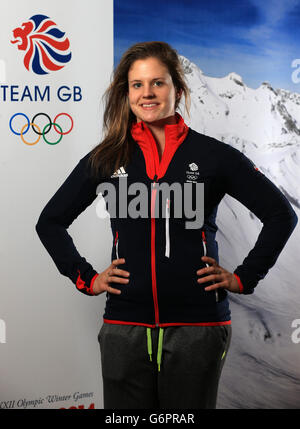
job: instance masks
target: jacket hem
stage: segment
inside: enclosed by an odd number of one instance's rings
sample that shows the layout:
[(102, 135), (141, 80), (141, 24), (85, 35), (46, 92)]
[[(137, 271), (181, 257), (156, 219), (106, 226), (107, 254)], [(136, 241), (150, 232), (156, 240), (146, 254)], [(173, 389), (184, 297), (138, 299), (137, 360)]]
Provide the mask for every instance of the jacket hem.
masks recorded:
[(103, 318), (103, 323), (114, 324), (129, 325), (144, 326), (153, 328), (158, 327), (179, 326), (212, 326), (227, 325), (231, 325), (231, 320), (215, 322), (183, 322), (165, 323), (151, 324), (136, 322), (125, 321), (113, 320)]

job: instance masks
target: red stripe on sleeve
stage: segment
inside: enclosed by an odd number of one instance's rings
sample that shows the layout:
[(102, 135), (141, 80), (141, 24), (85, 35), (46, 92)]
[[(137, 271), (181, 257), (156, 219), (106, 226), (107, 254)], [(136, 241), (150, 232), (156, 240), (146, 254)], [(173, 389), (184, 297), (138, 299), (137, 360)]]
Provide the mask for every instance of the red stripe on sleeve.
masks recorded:
[(244, 288), (242, 283), (239, 277), (239, 276), (234, 273), (234, 275), (236, 278), (238, 282), (239, 288), (239, 292), (242, 293), (243, 293)]

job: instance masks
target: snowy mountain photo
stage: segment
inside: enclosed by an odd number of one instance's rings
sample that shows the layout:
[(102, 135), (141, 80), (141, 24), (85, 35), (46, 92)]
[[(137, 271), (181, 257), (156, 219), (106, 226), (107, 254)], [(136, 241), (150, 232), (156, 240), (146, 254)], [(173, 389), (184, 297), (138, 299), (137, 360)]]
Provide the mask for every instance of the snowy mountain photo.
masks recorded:
[[(264, 408), (267, 402), (273, 408), (298, 408), (300, 404), (300, 346), (291, 342), (291, 324), (294, 319), (299, 318), (300, 284), (298, 271), (300, 231), (297, 227), (275, 265), (258, 285), (253, 295), (247, 296), (230, 295), (232, 315), (233, 335), (230, 357), (225, 365), (219, 398), (219, 408), (243, 408), (247, 403), (247, 408)], [(273, 89), (269, 83), (264, 82), (256, 89), (247, 87), (240, 76), (233, 72), (222, 78), (208, 77), (194, 64), (184, 57), (180, 56), (191, 93), (191, 120), (189, 124), (195, 130), (229, 144), (242, 152), (252, 160), (255, 164), (286, 196), (299, 216), (300, 200), (300, 94), (294, 93), (281, 89)], [(241, 263), (253, 246), (262, 226), (261, 222), (241, 204), (229, 196), (225, 196), (219, 207), (217, 221), (219, 228), (217, 239), (220, 250), (220, 265), (232, 270)]]
[[(145, 41), (163, 41), (169, 43), (180, 55), (191, 96), (191, 107), (190, 118), (185, 114), (183, 102), (180, 111), (187, 124), (197, 131), (215, 138), (239, 150), (252, 160), (256, 167), (280, 189), (289, 201), (300, 220), (300, 53), (299, 49), (300, 31), (300, 0), (249, 0), (242, 2), (237, 0), (219, 1), (190, 0), (186, 2), (179, 0), (152, 0), (150, 11), (147, 2), (115, 0), (114, 63), (118, 64), (123, 52), (134, 43)], [(230, 306), (232, 314), (232, 340), (220, 383), (217, 408), (300, 408), (300, 343), (293, 340), (293, 334), (300, 318), (300, 296), (299, 255), (300, 228), (299, 222), (275, 264), (264, 279), (260, 281), (252, 295), (230, 294)], [(217, 218), (220, 265), (232, 272), (244, 259), (255, 244), (262, 227), (260, 220), (236, 200), (226, 195), (219, 206)]]

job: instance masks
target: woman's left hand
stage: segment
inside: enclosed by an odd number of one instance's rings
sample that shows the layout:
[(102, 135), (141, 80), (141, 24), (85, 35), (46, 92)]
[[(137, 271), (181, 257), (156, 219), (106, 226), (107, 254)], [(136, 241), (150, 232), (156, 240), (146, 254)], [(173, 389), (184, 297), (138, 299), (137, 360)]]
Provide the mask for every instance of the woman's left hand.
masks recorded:
[(197, 281), (199, 284), (204, 283), (211, 281), (216, 282), (213, 285), (205, 287), (205, 291), (211, 291), (220, 288), (224, 288), (232, 292), (239, 293), (240, 291), (239, 285), (237, 280), (235, 276), (220, 266), (214, 258), (203, 256), (202, 261), (209, 264), (210, 266), (201, 269), (197, 271), (197, 275), (207, 274), (206, 276), (199, 279)]

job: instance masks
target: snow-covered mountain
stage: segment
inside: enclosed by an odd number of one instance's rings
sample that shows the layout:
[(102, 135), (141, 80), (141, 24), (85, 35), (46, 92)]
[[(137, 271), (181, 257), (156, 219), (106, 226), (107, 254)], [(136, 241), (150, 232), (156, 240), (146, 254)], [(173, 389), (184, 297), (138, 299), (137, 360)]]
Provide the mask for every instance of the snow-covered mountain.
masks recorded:
[[(230, 294), (233, 334), (230, 352), (223, 373), (218, 402), (218, 408), (300, 408), (300, 344), (293, 343), (291, 337), (293, 330), (291, 324), (294, 319), (300, 319), (300, 277), (298, 273), (300, 229), (298, 225), (275, 265), (269, 272), (265, 279), (259, 283), (254, 294), (249, 296)], [(238, 149), (251, 159), (264, 174), (277, 185), (289, 200), (300, 220), (300, 95), (283, 89), (274, 89), (268, 82), (264, 82), (256, 89), (248, 87), (239, 75), (233, 72), (222, 78), (208, 77), (194, 64), (185, 57), (181, 56), (187, 82), (191, 92), (191, 115), (190, 120), (185, 116), (186, 121), (193, 129), (229, 144)], [(225, 196), (219, 207), (217, 222), (219, 229), (217, 236), (220, 250), (220, 265), (231, 271), (242, 262), (255, 243), (262, 226), (261, 222), (241, 204), (229, 196)]]

